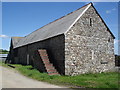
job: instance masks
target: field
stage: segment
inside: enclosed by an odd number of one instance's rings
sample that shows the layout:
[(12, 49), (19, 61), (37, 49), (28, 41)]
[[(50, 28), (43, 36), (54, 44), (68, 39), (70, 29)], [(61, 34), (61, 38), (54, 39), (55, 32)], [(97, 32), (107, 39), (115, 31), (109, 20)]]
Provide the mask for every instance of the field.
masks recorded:
[(74, 76), (64, 76), (56, 75), (50, 76), (46, 73), (41, 73), (37, 70), (33, 68), (31, 68), (33, 67), (29, 65), (27, 66), (23, 66), (19, 64), (11, 64), (7, 65), (9, 64), (0, 63), (0, 65), (4, 65), (3, 66), (11, 68), (11, 67), (17, 70), (22, 74), (33, 79), (35, 79), (41, 81), (47, 82), (58, 85), (62, 85), (67, 86), (71, 88), (78, 88), (82, 87), (89, 88), (118, 88), (118, 73), (116, 72), (99, 73), (93, 74), (85, 74)]

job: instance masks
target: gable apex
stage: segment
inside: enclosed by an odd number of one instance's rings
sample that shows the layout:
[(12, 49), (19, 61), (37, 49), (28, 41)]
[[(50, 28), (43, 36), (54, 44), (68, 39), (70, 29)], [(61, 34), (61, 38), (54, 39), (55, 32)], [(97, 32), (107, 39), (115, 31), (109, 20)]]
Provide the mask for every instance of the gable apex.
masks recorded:
[[(65, 33), (66, 34), (70, 29), (80, 18), (88, 9), (92, 4), (93, 3), (88, 3), (90, 4), (84, 5), (87, 6), (85, 10), (81, 13), (71, 25)], [(84, 7), (85, 6), (83, 6), (83, 7)]]
[(111, 32), (109, 28), (106, 24), (105, 22), (100, 15), (96, 9), (93, 5), (92, 3), (92, 6), (97, 14), (99, 16), (106, 27), (108, 31), (112, 36), (115, 40), (115, 37), (112, 32)]
[[(70, 29), (80, 18), (89, 8), (90, 7), (92, 6), (97, 14), (100, 18), (104, 24), (107, 29), (107, 30), (115, 40), (115, 37), (112, 32), (111, 32), (109, 28), (106, 24), (105, 22), (100, 15), (94, 6), (92, 2), (91, 1), (88, 5), (87, 3), (88, 7), (82, 12), (82, 15), (81, 13), (79, 17), (78, 15), (78, 17), (69, 28), (65, 33), (67, 33)], [(83, 7), (84, 7), (84, 6), (83, 5)]]

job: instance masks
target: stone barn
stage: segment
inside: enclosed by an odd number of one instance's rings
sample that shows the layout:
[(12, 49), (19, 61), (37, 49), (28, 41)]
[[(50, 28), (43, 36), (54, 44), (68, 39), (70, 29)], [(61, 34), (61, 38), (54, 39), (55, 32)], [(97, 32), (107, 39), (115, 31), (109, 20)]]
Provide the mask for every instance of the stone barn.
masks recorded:
[(41, 72), (45, 72), (51, 75), (58, 74), (58, 73), (62, 75), (76, 75), (86, 73), (94, 73), (111, 71), (113, 70), (115, 66), (114, 47), (114, 40), (115, 38), (103, 20), (94, 7), (92, 3), (90, 3), (78, 9), (77, 10), (62, 17), (46, 25), (35, 31), (24, 37), (12, 37), (11, 41), (10, 52), (7, 59), (10, 63), (14, 63), (26, 65), (31, 65), (35, 68), (36, 68)]

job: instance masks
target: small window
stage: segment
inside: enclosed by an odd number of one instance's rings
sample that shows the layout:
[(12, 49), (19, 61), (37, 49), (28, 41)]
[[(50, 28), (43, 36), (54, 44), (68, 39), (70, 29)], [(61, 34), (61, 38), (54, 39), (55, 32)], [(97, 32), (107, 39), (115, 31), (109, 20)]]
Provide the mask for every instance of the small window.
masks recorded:
[(112, 40), (109, 38), (108, 41), (109, 42)]
[(108, 64), (108, 62), (106, 61), (101, 61), (101, 64)]
[(91, 27), (92, 25), (92, 18), (90, 18), (89, 23)]

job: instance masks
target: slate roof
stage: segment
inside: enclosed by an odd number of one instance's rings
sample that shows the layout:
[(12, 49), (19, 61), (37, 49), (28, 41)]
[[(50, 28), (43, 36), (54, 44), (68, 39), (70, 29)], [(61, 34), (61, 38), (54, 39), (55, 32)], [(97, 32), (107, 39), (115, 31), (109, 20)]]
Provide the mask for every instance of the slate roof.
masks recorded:
[(24, 37), (19, 40), (17, 44), (15, 41), (15, 45), (14, 48), (20, 47), (26, 45), (40, 41), (56, 36), (61, 34), (65, 34), (75, 23), (84, 13), (92, 4), (93, 3), (90, 3), (86, 5), (81, 8), (80, 8), (73, 12), (68, 14), (67, 15), (60, 18), (46, 25), (39, 29)]
[(11, 38), (12, 42), (14, 48), (15, 47), (19, 40), (22, 40), (20, 39), (24, 37), (13, 37)]
[(15, 48), (29, 44), (39, 41), (40, 41), (56, 36), (62, 34), (64, 34), (69, 28), (78, 17), (79, 16), (80, 16), (85, 9), (90, 5), (88, 4), (83, 7), (65, 16), (50, 23), (35, 31), (28, 35), (24, 37), (18, 42), (14, 48)]

